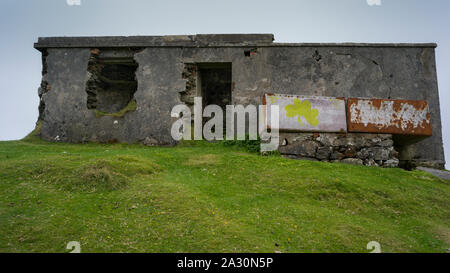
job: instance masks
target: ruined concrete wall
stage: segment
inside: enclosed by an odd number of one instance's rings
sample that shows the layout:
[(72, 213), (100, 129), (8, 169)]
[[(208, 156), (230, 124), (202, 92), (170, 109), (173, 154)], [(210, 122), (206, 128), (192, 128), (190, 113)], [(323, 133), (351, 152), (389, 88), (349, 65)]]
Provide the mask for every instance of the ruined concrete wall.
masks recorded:
[[(169, 49), (160, 49), (161, 53), (157, 51), (148, 52), (144, 51), (135, 55), (136, 61), (140, 64), (136, 73), (138, 87), (134, 96), (137, 106), (135, 111), (131, 111), (122, 116), (106, 115), (97, 115), (93, 109), (88, 109), (88, 94), (86, 90), (86, 85), (91, 76), (88, 70), (88, 64), (91, 54), (91, 49), (71, 48), (63, 49), (48, 49), (46, 82), (52, 88), (41, 96), (45, 106), (42, 124), (41, 136), (44, 140), (71, 142), (75, 143), (92, 141), (97, 142), (125, 142), (132, 143), (145, 140), (160, 145), (175, 144), (170, 135), (170, 126), (172, 122), (170, 112), (173, 105), (180, 103), (178, 93), (183, 87), (184, 82), (181, 78), (180, 66), (175, 66), (176, 60), (167, 57)], [(179, 88), (174, 88), (173, 84), (177, 83), (176, 79), (179, 79)]]
[(96, 116), (93, 110), (87, 108), (86, 84), (89, 78), (87, 70), (92, 48), (49, 48), (46, 59), (47, 69), (44, 79), (50, 90), (42, 94), (42, 100), (45, 105), (41, 136), (45, 139), (73, 142), (98, 141), (143, 142), (157, 145), (175, 144), (170, 135), (171, 124), (175, 120), (170, 117), (170, 112), (173, 106), (182, 102), (183, 93), (185, 94), (188, 79), (183, 75), (187, 63), (232, 62), (232, 104), (260, 104), (264, 93), (277, 93), (303, 95), (314, 95), (336, 97), (357, 97), (426, 100), (430, 107), (433, 132), (433, 136), (418, 143), (401, 147), (400, 160), (414, 160), (437, 166), (443, 166), (444, 158), (441, 131), (441, 123), (434, 53), (434, 49), (429, 47), (335, 46), (313, 45), (293, 46), (289, 45), (265, 44), (260, 46), (201, 47), (147, 47), (135, 54), (134, 58), (138, 65), (136, 76), (138, 84), (134, 97), (137, 105), (136, 109), (120, 117), (108, 116)]
[(44, 106), (42, 110), (43, 115), (41, 137), (47, 140), (56, 140), (69, 141), (82, 137), (83, 129), (88, 125), (89, 117), (89, 113), (86, 107), (87, 96), (85, 90), (85, 84), (87, 77), (87, 64), (90, 54), (90, 49), (74, 49), (65, 50), (53, 49), (48, 49), (47, 52), (46, 62), (47, 72), (45, 76), (45, 81), (49, 87), (47, 92), (43, 93), (41, 99)]

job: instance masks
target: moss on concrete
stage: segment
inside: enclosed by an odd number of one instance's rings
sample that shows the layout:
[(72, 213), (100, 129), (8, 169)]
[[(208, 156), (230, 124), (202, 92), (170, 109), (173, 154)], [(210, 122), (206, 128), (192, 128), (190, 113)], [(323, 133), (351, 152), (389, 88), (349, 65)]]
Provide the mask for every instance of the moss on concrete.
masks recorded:
[(128, 105), (118, 112), (110, 113), (103, 112), (98, 110), (94, 110), (95, 112), (96, 117), (108, 116), (117, 117), (119, 118), (124, 116), (125, 114), (129, 112), (134, 111), (137, 109), (137, 104), (135, 99), (132, 99), (128, 104)]

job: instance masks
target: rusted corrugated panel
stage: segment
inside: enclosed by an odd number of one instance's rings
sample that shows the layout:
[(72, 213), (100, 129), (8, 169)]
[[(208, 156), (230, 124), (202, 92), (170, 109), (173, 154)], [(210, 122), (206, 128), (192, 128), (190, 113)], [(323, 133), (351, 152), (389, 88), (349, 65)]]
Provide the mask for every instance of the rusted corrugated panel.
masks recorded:
[(367, 99), (349, 98), (347, 102), (348, 120), (348, 132), (378, 133), (431, 136), (432, 132), (429, 109), (426, 101), (404, 100), (372, 99)]
[[(279, 105), (279, 128), (281, 131), (304, 132), (346, 132), (347, 124), (345, 106), (345, 100), (342, 98), (314, 96), (301, 96), (277, 94), (265, 94), (263, 102), (266, 106)], [(266, 107), (266, 125), (270, 124), (270, 107)]]

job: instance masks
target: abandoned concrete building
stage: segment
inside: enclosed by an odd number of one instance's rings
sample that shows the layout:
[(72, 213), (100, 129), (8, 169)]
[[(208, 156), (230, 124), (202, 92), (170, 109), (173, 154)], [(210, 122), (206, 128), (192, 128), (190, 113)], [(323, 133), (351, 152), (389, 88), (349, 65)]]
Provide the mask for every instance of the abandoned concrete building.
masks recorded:
[[(365, 44), (345, 43), (341, 44), (275, 43), (273, 34), (212, 34), (208, 35), (111, 37), (59, 37), (39, 38), (34, 47), (42, 52), (43, 77), (39, 93), (40, 100), (38, 124), (41, 138), (49, 141), (80, 142), (138, 142), (148, 145), (175, 145), (170, 132), (174, 119), (170, 114), (173, 107), (182, 103), (192, 106), (195, 96), (201, 96), (205, 105), (215, 104), (224, 107), (230, 104), (236, 105), (294, 103), (290, 106), (283, 106), (287, 111), (285, 121), (280, 121), (280, 154), (293, 158), (392, 167), (411, 164), (440, 168), (445, 164), (441, 131), (441, 120), (435, 60), (435, 44)], [(310, 116), (294, 112), (303, 107), (313, 108)], [(319, 115), (319, 111), (332, 113), (328, 117)]]

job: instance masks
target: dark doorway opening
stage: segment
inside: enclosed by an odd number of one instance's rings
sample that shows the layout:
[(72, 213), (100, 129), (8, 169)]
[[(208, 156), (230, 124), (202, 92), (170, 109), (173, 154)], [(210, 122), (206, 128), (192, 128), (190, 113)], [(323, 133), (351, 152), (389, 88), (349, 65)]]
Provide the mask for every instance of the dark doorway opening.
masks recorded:
[(214, 104), (220, 106), (223, 110), (225, 114), (226, 105), (230, 105), (232, 98), (231, 94), (232, 84), (232, 68), (231, 63), (198, 63), (199, 74), (199, 78), (201, 89), (201, 93), (203, 100), (203, 107)]
[[(191, 108), (191, 112), (193, 112), (194, 101), (194, 97), (202, 96), (202, 114), (206, 106), (211, 105), (218, 105), (223, 111), (223, 126), (225, 130), (226, 106), (232, 103), (232, 63), (185, 63), (184, 69), (181, 77), (186, 80), (186, 88), (180, 93), (180, 100)], [(207, 117), (203, 119), (203, 125), (211, 118)], [(212, 131), (215, 131), (214, 126)]]

